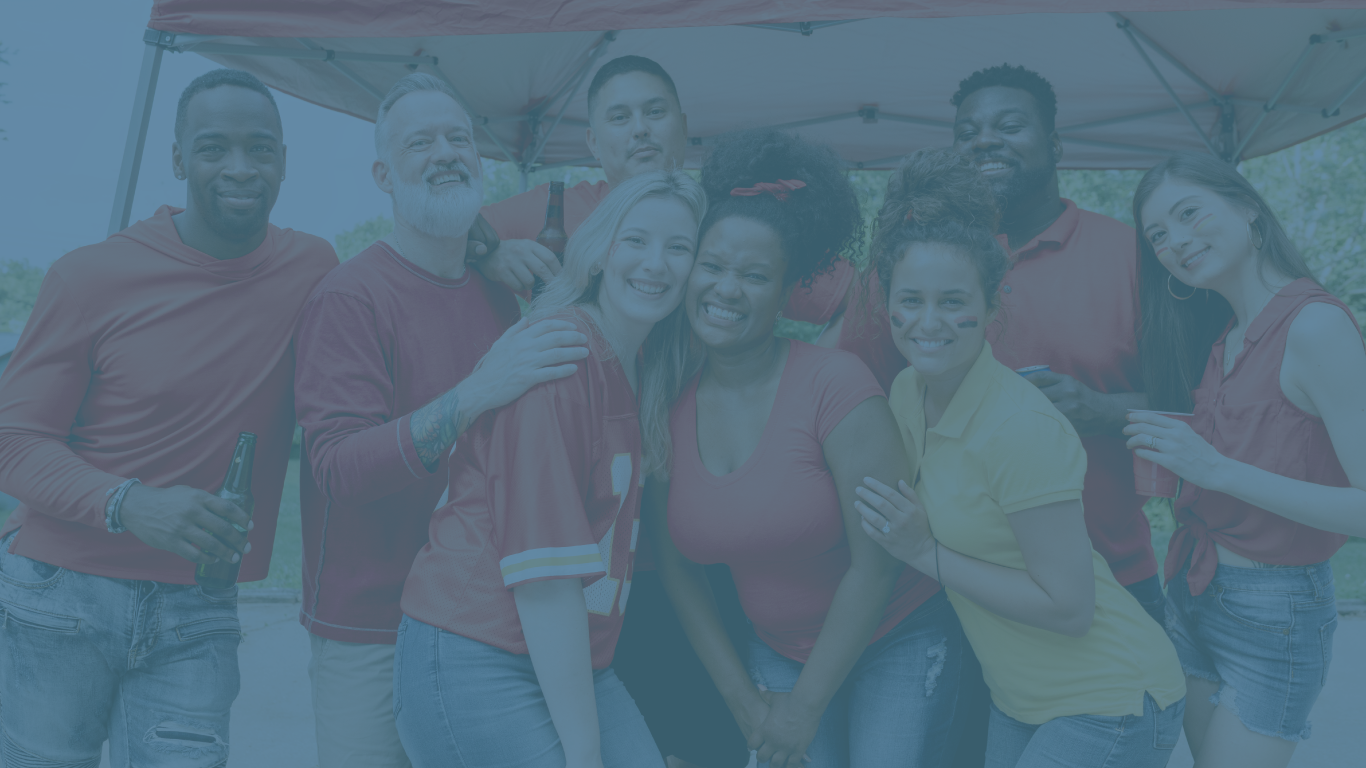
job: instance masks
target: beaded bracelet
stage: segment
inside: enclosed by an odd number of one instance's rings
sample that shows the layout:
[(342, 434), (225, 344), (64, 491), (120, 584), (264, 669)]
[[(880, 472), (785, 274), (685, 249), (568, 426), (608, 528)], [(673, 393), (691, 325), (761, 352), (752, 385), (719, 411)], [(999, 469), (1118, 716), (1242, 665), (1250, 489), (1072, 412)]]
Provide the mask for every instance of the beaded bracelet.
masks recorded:
[(111, 533), (118, 534), (128, 530), (121, 522), (121, 506), (124, 498), (130, 488), (135, 484), (141, 484), (137, 478), (131, 478), (105, 492), (110, 498), (106, 504), (105, 513), (106, 528)]

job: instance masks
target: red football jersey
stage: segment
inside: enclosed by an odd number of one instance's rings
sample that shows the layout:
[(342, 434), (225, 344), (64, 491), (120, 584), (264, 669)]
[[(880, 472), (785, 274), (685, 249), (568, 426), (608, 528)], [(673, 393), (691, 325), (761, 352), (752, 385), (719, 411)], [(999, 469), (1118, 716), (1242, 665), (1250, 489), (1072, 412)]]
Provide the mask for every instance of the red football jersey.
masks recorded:
[(402, 594), (402, 611), (414, 619), (519, 655), (528, 653), (511, 587), (533, 581), (561, 578), (582, 578), (587, 605), (593, 669), (610, 666), (627, 600), (639, 527), (641, 488), (641, 441), (635, 395), (612, 348), (583, 310), (573, 308), (554, 315), (570, 321), (589, 338), (589, 357), (579, 362), (576, 374), (537, 386), (511, 404), (482, 417), (460, 438), (452, 461), (448, 503), (432, 514), (429, 543), (418, 553)]

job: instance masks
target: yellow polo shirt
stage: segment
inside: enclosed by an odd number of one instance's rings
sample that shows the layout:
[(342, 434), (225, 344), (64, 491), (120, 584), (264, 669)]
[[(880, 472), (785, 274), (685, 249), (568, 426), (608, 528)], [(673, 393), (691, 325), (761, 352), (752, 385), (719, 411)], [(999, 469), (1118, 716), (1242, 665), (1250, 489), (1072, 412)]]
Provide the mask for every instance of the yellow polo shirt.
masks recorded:
[[(895, 379), (889, 400), (915, 471), (920, 469), (915, 491), (926, 508), (933, 533), (943, 546), (981, 560), (1024, 571), (1025, 562), (1006, 515), (1058, 501), (1080, 500), (1087, 458), (1075, 430), (1036, 387), (996, 360), (986, 344), (937, 425), (926, 432), (923, 405), (924, 385), (915, 369), (909, 367)], [(1006, 619), (951, 590), (946, 590), (980, 663), (995, 706), (1017, 721), (1037, 725), (1058, 717), (1081, 715), (1115, 716), (1143, 714), (1145, 691), (1164, 709), (1185, 696), (1185, 679), (1170, 640), (1127, 590), (1118, 584), (1104, 559), (1092, 550), (1096, 600), (1094, 622), (1085, 637), (1073, 638)]]

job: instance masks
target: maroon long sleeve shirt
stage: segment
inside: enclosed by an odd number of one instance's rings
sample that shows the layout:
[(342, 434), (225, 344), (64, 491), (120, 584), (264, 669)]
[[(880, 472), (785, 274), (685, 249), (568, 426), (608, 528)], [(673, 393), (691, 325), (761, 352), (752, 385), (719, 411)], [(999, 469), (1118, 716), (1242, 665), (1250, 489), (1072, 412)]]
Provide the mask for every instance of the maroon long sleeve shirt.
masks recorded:
[(447, 456), (430, 472), (418, 458), (410, 429), (410, 415), (466, 378), (500, 335), (520, 318), (520, 310), (511, 292), (469, 268), (459, 280), (442, 279), (410, 263), (384, 243), (378, 243), (331, 272), (319, 284), (304, 311), (297, 338), (298, 360), (295, 389), (299, 420), (304, 430), (304, 460), (301, 467), (304, 563), (301, 622), (313, 634), (345, 642), (394, 643), (402, 614), (398, 603), (414, 557), (427, 542), (430, 517), (447, 484)]

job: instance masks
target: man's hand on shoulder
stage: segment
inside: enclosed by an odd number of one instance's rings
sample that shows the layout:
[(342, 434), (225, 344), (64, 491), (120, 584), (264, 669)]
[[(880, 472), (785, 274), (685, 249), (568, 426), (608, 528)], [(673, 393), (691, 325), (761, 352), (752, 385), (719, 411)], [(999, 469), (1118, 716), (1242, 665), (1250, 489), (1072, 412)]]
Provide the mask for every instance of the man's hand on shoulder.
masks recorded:
[(128, 491), (122, 502), (119, 515), (122, 524), (139, 539), (150, 546), (170, 552), (198, 564), (209, 564), (219, 560), (234, 561), (250, 550), (246, 533), (238, 531), (235, 525), (243, 529), (251, 528), (250, 518), (237, 505), (201, 490), (182, 485), (163, 489), (134, 484)]
[(561, 264), (553, 252), (533, 240), (505, 240), (498, 243), (489, 255), (476, 262), (476, 266), (486, 278), (503, 284), (515, 292), (531, 291), (536, 276), (546, 283), (560, 271)]
[(553, 319), (531, 323), (528, 318), (524, 318), (507, 330), (494, 344), (470, 376), (461, 386), (479, 406), (480, 412), (500, 407), (513, 401), (538, 384), (573, 375), (578, 369), (573, 362), (588, 357), (587, 338), (570, 321)]
[(467, 248), (466, 261), (476, 263), (480, 261), (487, 255), (498, 248), (500, 243), (497, 233), (494, 229), (481, 214), (477, 215), (467, 234)]

